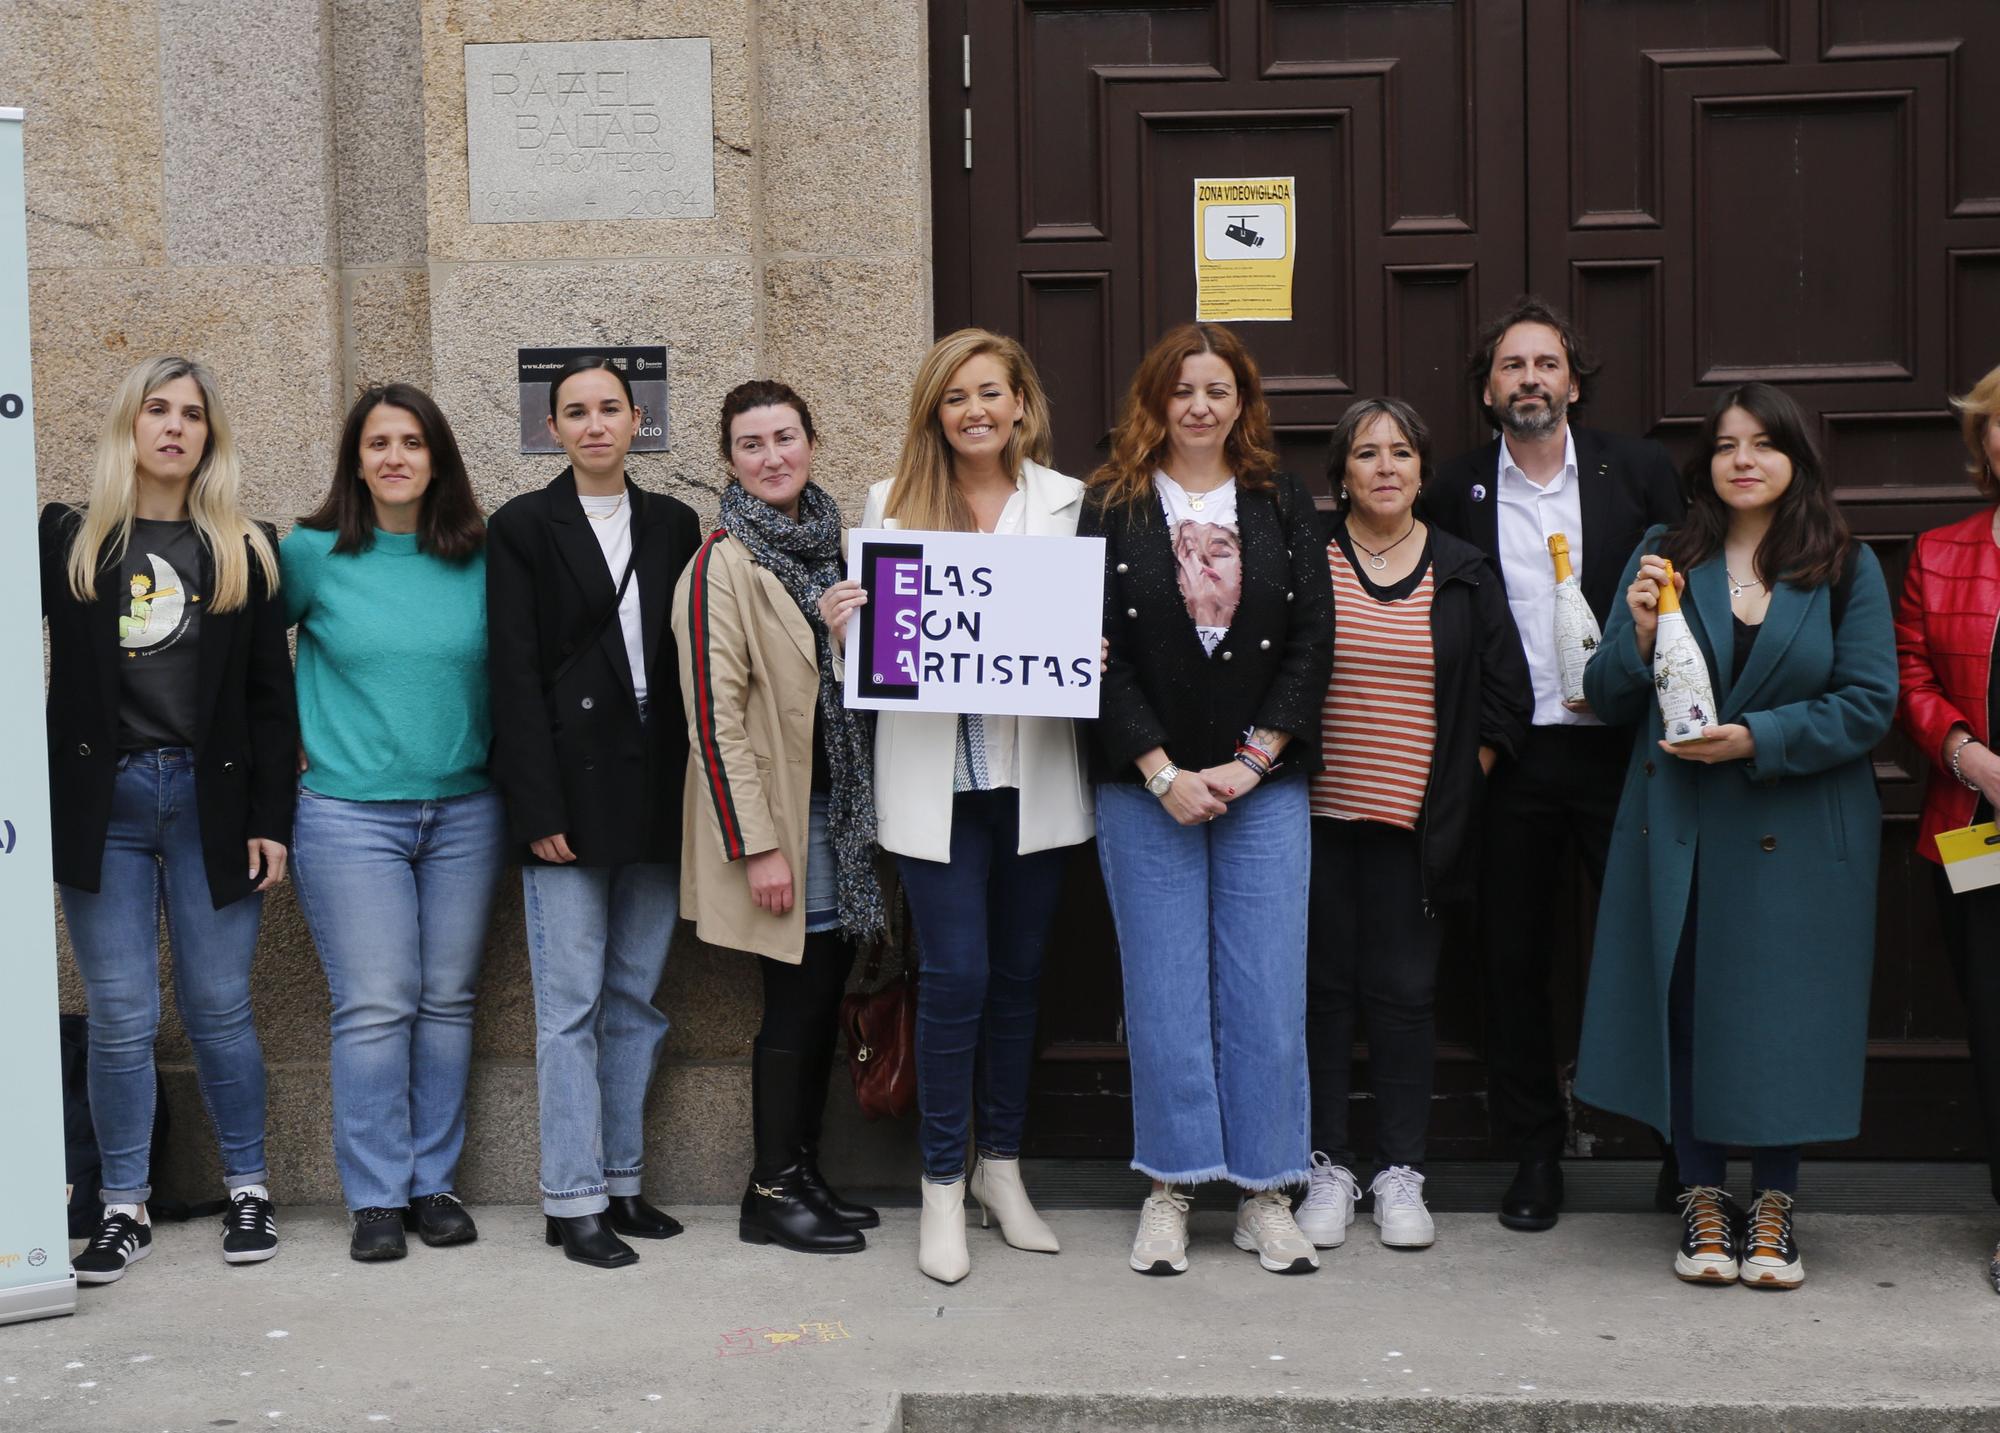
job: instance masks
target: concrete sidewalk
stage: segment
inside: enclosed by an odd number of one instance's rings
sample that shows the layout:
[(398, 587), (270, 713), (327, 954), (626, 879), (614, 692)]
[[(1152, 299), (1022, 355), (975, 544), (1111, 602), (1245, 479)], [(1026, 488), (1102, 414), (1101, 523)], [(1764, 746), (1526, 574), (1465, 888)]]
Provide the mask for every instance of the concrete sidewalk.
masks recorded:
[(1125, 1267), (1132, 1214), (1053, 1211), (1065, 1251), (1055, 1258), (1015, 1251), (973, 1225), (971, 1278), (947, 1290), (914, 1269), (915, 1211), (893, 1209), (863, 1255), (822, 1259), (740, 1244), (732, 1208), (683, 1209), (685, 1236), (641, 1247), (640, 1266), (610, 1273), (574, 1266), (543, 1244), (538, 1213), (515, 1206), (480, 1208), (481, 1242), (375, 1267), (350, 1262), (340, 1210), (282, 1209), (283, 1252), (268, 1266), (225, 1267), (213, 1223), (161, 1228), (151, 1256), (116, 1286), (84, 1291), (76, 1318), (0, 1328), (0, 1428), (10, 1433), (186, 1433), (216, 1429), (654, 1433), (658, 1430), (1380, 1429), (2000, 1429), (2000, 1302), (1982, 1276), (1993, 1216), (1803, 1216), (1799, 1226), (1810, 1282), (1792, 1294), (1684, 1287), (1669, 1272), (1675, 1220), (1661, 1215), (1571, 1215), (1550, 1235), (1513, 1235), (1483, 1215), (1443, 1215), (1435, 1249), (1396, 1255), (1376, 1244), (1366, 1216), (1314, 1276), (1273, 1277), (1228, 1243), (1229, 1215), (1198, 1208), (1188, 1274), (1144, 1279)]

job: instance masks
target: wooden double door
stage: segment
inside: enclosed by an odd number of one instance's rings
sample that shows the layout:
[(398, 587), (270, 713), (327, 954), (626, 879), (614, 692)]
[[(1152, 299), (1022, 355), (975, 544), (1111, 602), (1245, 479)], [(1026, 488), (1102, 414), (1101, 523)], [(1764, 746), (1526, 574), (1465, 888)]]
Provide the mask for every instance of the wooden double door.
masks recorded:
[[(1022, 337), (1053, 396), (1059, 468), (1082, 475), (1101, 460), (1123, 386), (1151, 338), (1194, 313), (1193, 180), (1291, 175), (1298, 181), (1293, 319), (1240, 326), (1261, 365), (1290, 469), (1323, 486), (1327, 432), (1355, 397), (1393, 392), (1425, 412), (1440, 459), (1486, 438), (1464, 375), (1465, 355), (1481, 319), (1529, 289), (1566, 306), (1589, 334), (1603, 368), (1579, 422), (1659, 438), (1681, 457), (1716, 388), (1754, 377), (1782, 384), (1814, 413), (1844, 509), (1897, 583), (1912, 535), (1973, 509), (1948, 400), (2000, 360), (2000, 91), (1985, 81), (2000, 62), (2000, 7), (1987, 0), (1254, 0), (929, 0), (937, 328), (977, 323)], [(1898, 735), (1876, 754), (1886, 822), (1865, 1131), (1854, 1153), (1899, 1158), (1966, 1158), (1978, 1152), (1961, 1018), (1940, 944), (1929, 869), (1911, 850), (1924, 765)], [(1131, 1147), (1117, 952), (1092, 853), (1079, 851), (1049, 959), (1031, 1138), (1036, 1154), (1124, 1155)], [(1475, 962), (1465, 940), (1453, 940), (1442, 978), (1435, 1157), (1475, 1157), (1486, 1150)], [(1573, 1053), (1594, 895), (1565, 871), (1555, 1001)], [(1573, 1128), (1579, 1153), (1650, 1152), (1649, 1133), (1579, 1106)]]

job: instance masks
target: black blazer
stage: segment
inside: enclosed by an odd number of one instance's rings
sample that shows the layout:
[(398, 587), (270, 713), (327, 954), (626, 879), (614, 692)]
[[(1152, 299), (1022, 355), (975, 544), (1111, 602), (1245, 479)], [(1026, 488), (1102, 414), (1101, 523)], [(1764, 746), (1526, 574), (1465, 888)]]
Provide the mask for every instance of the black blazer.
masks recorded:
[[(1418, 826), (1425, 903), (1434, 910), (1472, 899), (1476, 884), (1476, 843), (1470, 839), (1484, 798), (1485, 776), (1478, 763), (1479, 748), (1488, 745), (1507, 757), (1517, 756), (1533, 715), (1533, 698), (1528, 671), (1504, 588), (1479, 550), (1433, 525), (1429, 539), (1434, 591), (1431, 614), (1436, 732), (1431, 768)], [(1330, 512), (1321, 519), (1327, 542), (1343, 519)]]
[[(245, 846), (252, 837), (290, 846), (296, 793), (297, 719), (283, 603), (265, 584), (260, 567), (252, 560), (248, 602), (236, 611), (205, 610), (199, 635), (197, 726), (194, 739), (197, 816), (212, 905), (219, 910), (253, 892)], [(120, 686), (118, 620), (130, 600), (108, 547), (100, 554), (96, 601), (81, 603), (70, 592), (65, 563), (83, 513), (64, 503), (45, 506), (38, 527), (43, 612), (48, 624), (50, 663), (46, 718), (54, 874), (59, 883), (97, 893), (120, 755), (118, 721)], [(203, 583), (212, 583), (212, 565), (204, 561)], [(260, 523), (275, 549), (276, 530)]]
[[(1579, 584), (1601, 626), (1620, 597), (1619, 577), (1648, 529), (1657, 522), (1677, 526), (1684, 518), (1687, 506), (1680, 479), (1666, 450), (1654, 441), (1572, 426), (1576, 449), (1583, 534)], [(1439, 527), (1479, 548), (1504, 581), (1506, 576), (1500, 557), (1496, 497), (1500, 439), (1495, 439), (1442, 465), (1424, 490), (1423, 513)]]
[(1104, 632), (1110, 647), (1095, 730), (1094, 779), (1139, 783), (1136, 757), (1162, 746), (1177, 765), (1192, 771), (1229, 761), (1247, 728), (1262, 727), (1291, 734), (1278, 775), (1319, 769), (1319, 721), (1332, 658), (1332, 614), (1329, 572), (1311, 498), (1289, 474), (1279, 474), (1272, 492), (1238, 491), (1238, 525), (1242, 548), (1242, 593), (1228, 633), (1213, 655), (1206, 654), (1178, 587), (1177, 567), (1160, 503), (1151, 496), (1128, 508), (1106, 510), (1098, 489), (1087, 493), (1077, 535), (1105, 537)]
[[(617, 586), (579, 499), (573, 473), (567, 468), (545, 488), (510, 499), (489, 520), (487, 551), (489, 664), (494, 726), (493, 775), (507, 809), (511, 833), (521, 845), (562, 833), (583, 867), (675, 861), (680, 851), (682, 794), (688, 751), (670, 609), (676, 582), (700, 543), (699, 519), (687, 504), (627, 482), (647, 678), (649, 718), (641, 723), (621, 626), (612, 609)], [(523, 863), (543, 864), (524, 848)]]

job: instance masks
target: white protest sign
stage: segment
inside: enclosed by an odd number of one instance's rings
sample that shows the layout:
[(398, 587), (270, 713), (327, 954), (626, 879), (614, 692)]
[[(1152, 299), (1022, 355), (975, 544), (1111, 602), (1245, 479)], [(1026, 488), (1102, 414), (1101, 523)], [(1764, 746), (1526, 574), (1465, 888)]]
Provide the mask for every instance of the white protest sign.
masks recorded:
[(848, 574), (869, 592), (869, 600), (850, 621), (845, 649), (845, 703), (858, 709), (1093, 718), (1098, 713), (1104, 546), (1103, 539), (859, 529), (848, 535)]

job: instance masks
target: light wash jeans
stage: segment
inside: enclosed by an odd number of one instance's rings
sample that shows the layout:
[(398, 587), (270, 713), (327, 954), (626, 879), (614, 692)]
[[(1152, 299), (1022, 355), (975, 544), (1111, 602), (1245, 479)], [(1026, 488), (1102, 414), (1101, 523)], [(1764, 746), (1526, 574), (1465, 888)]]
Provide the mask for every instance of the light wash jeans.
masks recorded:
[(508, 853), (502, 800), (491, 790), (439, 800), (370, 802), (335, 799), (300, 788), (291, 868), (299, 902), (324, 967), (332, 999), (331, 1075), (336, 1163), (349, 1209), (404, 1207), (416, 1196), (452, 1191), (465, 1137), (466, 1093), (472, 1055), (474, 1002), (492, 899)]
[(669, 1021), (651, 1002), (662, 977), (678, 909), (678, 870), (664, 863), (635, 863), (617, 867), (533, 866), (523, 867), (526, 921), (535, 996), (543, 1210), (552, 1217), (571, 1217), (604, 1211), (610, 1196), (641, 1193), (645, 1102)]
[(1309, 1092), (1305, 1043), (1307, 910), (1310, 842), (1307, 782), (1292, 776), (1238, 798), (1215, 821), (1184, 828), (1159, 801), (1140, 786), (1106, 782), (1097, 787), (1098, 849), (1121, 952), (1134, 1114), (1134, 1168), (1162, 1181), (1181, 1185), (1221, 1178), (1251, 1191), (1303, 1183), (1309, 1171)]
[(214, 910), (203, 860), (192, 753), (179, 747), (120, 756), (97, 894), (60, 885), (61, 904), (88, 996), (88, 1085), (93, 1121), (102, 1161), (102, 1201), (139, 1204), (150, 1198), (150, 1151), (156, 1100), (154, 1049), (161, 1013), (157, 932), (163, 908), (171, 940), (176, 1002), (193, 1047), (199, 1089), (217, 1134), (227, 1188), (267, 1183), (265, 1157), (266, 1073), (252, 1018), (250, 977), (263, 896), (251, 895)]

